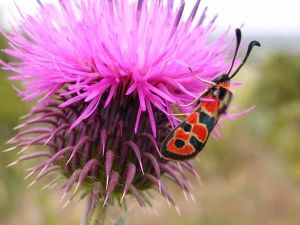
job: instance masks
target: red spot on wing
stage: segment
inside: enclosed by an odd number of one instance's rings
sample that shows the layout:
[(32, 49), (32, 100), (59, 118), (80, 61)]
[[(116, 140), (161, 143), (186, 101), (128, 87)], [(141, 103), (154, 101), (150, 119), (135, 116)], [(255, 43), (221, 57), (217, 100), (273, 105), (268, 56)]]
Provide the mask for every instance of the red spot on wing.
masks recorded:
[(177, 148), (175, 144), (175, 139), (173, 138), (168, 142), (167, 147), (169, 151), (175, 154), (182, 155), (188, 155), (193, 153), (194, 152), (194, 148), (191, 145), (187, 144), (183, 147), (181, 148)]
[(198, 119), (199, 113), (195, 112), (191, 113), (187, 118), (186, 121), (191, 124), (195, 124), (198, 123)]
[(177, 128), (174, 133), (175, 140), (176, 139), (180, 139), (184, 141), (188, 141), (190, 137), (190, 133), (185, 132), (182, 128)]
[(200, 141), (203, 143), (206, 141), (208, 134), (208, 132), (206, 128), (203, 124), (197, 124), (193, 126), (192, 131), (192, 132), (198, 139)]
[(216, 98), (214, 102), (201, 102), (201, 108), (204, 109), (210, 113), (213, 114), (218, 110), (219, 106), (219, 100), (217, 99)]

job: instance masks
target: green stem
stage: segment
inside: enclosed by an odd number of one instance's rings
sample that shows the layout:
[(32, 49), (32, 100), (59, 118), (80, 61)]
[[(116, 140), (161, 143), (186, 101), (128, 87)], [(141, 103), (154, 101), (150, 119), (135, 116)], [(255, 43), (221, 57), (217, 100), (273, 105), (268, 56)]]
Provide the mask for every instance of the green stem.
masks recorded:
[(125, 213), (121, 214), (119, 218), (117, 220), (115, 224), (116, 225), (125, 225), (126, 223), (127, 215), (128, 214)]
[(107, 206), (102, 207), (102, 204), (100, 207), (96, 207), (94, 214), (92, 218), (91, 223), (87, 224), (90, 225), (104, 225), (105, 223), (105, 219), (107, 210)]
[(81, 223), (81, 225), (103, 225), (105, 224), (105, 220), (107, 209), (108, 208), (107, 205), (103, 206), (103, 202), (101, 201), (94, 205), (92, 205), (92, 199), (91, 195), (87, 197), (86, 209), (85, 214)]

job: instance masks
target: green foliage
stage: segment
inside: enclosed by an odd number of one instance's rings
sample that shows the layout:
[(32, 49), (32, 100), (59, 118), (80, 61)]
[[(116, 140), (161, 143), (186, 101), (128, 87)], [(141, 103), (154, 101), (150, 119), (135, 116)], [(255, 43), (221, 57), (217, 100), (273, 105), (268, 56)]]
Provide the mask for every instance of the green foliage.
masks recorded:
[[(15, 84), (11, 81), (8, 81), (8, 75), (5, 71), (1, 71), (0, 76), (0, 95), (1, 99), (0, 110), (0, 131), (2, 135), (8, 131), (7, 127), (11, 127), (17, 123), (16, 119), (26, 111), (25, 104), (22, 103), (20, 99), (16, 94), (16, 93), (11, 86)], [(7, 42), (4, 37), (0, 34), (0, 49), (4, 49), (8, 46)], [(6, 62), (10, 61), (9, 60), (8, 56), (3, 53), (5, 52), (1, 51), (0, 52), (0, 59)]]
[[(2, 153), (0, 159), (0, 218), (9, 216), (13, 211), (17, 204), (18, 198), (20, 198), (22, 187), (22, 180), (20, 177), (19, 171), (13, 168), (5, 168), (5, 164), (6, 165), (14, 160), (11, 155), (5, 154)], [(7, 74), (1, 70), (0, 77), (0, 95), (1, 99), (0, 110), (0, 135), (1, 133), (0, 142), (0, 151), (4, 148), (2, 144), (4, 142), (12, 135), (12, 127), (17, 124), (17, 119), (21, 114), (24, 108), (23, 104), (20, 103), (20, 99), (16, 96), (15, 91), (11, 88), (7, 79)], [(0, 36), (0, 49), (6, 48), (7, 44), (3, 36)], [(0, 56), (1, 60), (8, 61), (8, 58), (1, 51)]]
[(15, 125), (18, 121), (18, 117), (19, 117), (26, 112), (26, 108), (24, 103), (22, 103), (21, 98), (16, 95), (16, 93), (11, 86), (12, 82), (8, 81), (7, 78), (6, 74), (2, 73), (0, 73), (0, 95), (2, 99), (2, 104), (0, 104), (0, 130), (4, 133), (3, 129), (7, 130), (6, 129)]
[[(2, 35), (0, 35), (0, 49), (5, 49), (7, 46), (7, 42), (4, 36)], [(0, 59), (6, 62), (10, 61), (9, 60), (9, 57), (2, 51), (0, 51)]]
[(258, 85), (257, 92), (258, 92), (257, 96), (259, 101), (262, 102), (265, 107), (272, 110), (276, 110), (279, 108), (283, 107), (288, 103), (299, 100), (300, 92), (300, 55), (279, 54), (271, 55), (263, 67)]
[(257, 84), (257, 89), (255, 99), (259, 104), (260, 116), (263, 120), (266, 129), (262, 129), (265, 131), (264, 139), (268, 140), (268, 144), (280, 154), (280, 157), (288, 161), (293, 169), (300, 163), (300, 152), (299, 150), (300, 142), (299, 138), (300, 134), (300, 67), (300, 55), (275, 54), (268, 59), (262, 70), (259, 82)]

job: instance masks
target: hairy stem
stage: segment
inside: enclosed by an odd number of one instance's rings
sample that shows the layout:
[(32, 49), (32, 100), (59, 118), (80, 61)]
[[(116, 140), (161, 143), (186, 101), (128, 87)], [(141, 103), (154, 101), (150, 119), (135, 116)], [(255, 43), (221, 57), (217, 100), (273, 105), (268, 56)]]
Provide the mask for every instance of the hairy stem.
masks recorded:
[(103, 206), (103, 201), (98, 201), (96, 204), (93, 200), (92, 195), (89, 195), (87, 199), (86, 208), (84, 216), (81, 222), (81, 225), (103, 225), (105, 224), (105, 220), (107, 209), (108, 208), (107, 205)]

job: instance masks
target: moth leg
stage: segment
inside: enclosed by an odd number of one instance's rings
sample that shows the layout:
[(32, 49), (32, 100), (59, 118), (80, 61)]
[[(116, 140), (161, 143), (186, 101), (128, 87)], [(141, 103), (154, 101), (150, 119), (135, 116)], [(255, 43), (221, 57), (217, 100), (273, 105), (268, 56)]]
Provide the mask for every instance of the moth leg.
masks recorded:
[(204, 91), (197, 96), (193, 101), (187, 104), (177, 104), (181, 107), (187, 107), (193, 105), (197, 102), (200, 102), (200, 99), (204, 94), (207, 90)]
[(168, 115), (175, 116), (186, 116), (190, 114), (191, 113), (176, 113), (174, 114), (168, 113)]

